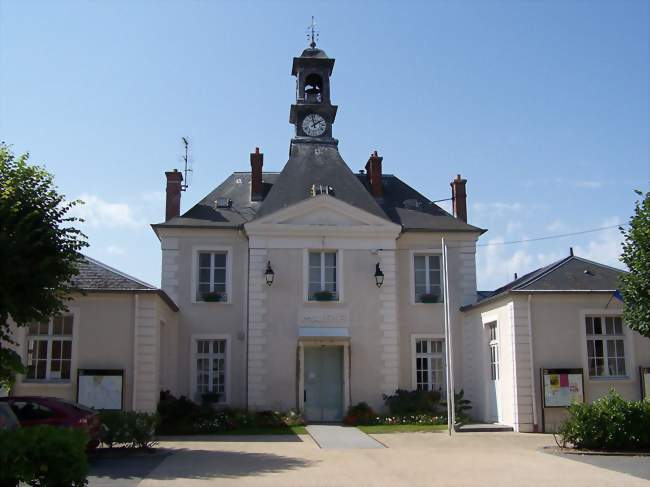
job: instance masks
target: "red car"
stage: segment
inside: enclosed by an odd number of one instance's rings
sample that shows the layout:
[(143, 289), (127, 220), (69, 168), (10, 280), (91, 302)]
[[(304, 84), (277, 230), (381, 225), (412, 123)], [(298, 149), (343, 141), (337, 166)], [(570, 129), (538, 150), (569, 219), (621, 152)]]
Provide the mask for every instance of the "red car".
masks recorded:
[(0, 398), (0, 402), (7, 403), (11, 408), (18, 419), (22, 427), (28, 427), (38, 425), (45, 425), (80, 428), (86, 430), (90, 438), (88, 448), (96, 448), (99, 444), (101, 423), (97, 411), (67, 400), (52, 397), (36, 396), (12, 396)]

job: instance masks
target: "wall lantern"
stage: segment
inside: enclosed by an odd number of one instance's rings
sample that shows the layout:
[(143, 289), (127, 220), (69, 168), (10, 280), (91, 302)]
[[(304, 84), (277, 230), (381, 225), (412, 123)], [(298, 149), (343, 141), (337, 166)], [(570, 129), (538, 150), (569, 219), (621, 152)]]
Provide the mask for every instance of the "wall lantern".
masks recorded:
[(376, 284), (378, 288), (381, 288), (384, 282), (384, 274), (380, 267), (380, 263), (377, 263), (376, 266), (375, 274), (374, 275)]
[(273, 283), (275, 275), (273, 269), (271, 268), (270, 261), (267, 262), (267, 267), (264, 274), (267, 286), (271, 286)]

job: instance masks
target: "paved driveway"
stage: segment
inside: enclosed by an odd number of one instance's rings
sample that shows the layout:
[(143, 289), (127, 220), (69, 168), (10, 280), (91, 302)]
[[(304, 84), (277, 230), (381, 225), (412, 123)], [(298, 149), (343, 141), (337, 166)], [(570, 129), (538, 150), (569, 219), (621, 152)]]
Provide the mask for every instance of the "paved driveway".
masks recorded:
[(554, 445), (552, 437), (544, 435), (505, 433), (462, 433), (449, 438), (445, 433), (411, 433), (373, 436), (388, 448), (364, 450), (321, 450), (309, 436), (291, 437), (216, 437), (187, 441), (161, 442), (160, 446), (172, 452), (139, 483), (139, 487), (184, 486), (280, 486), (284, 487), (337, 486), (517, 486), (577, 486), (647, 487), (650, 474), (650, 458), (635, 457), (629, 464), (633, 475), (583, 462), (544, 452), (542, 447)]

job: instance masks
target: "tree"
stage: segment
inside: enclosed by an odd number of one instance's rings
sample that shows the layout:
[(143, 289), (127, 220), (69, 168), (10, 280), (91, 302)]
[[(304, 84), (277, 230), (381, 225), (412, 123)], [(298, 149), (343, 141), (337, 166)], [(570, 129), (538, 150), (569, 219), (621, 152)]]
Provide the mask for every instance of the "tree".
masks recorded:
[(629, 229), (620, 229), (625, 238), (621, 260), (628, 267), (630, 272), (623, 275), (620, 280), (621, 290), (624, 303), (624, 318), (627, 325), (644, 336), (650, 337), (650, 191), (644, 195), (639, 191), (635, 191), (642, 199), (635, 204), (635, 214), (630, 218)]
[(83, 258), (80, 250), (88, 245), (82, 232), (70, 224), (80, 219), (69, 215), (69, 211), (81, 201), (66, 202), (64, 196), (58, 193), (53, 181), (53, 176), (42, 167), (28, 164), (29, 154), (15, 157), (8, 145), (0, 141), (0, 386), (7, 386), (11, 384), (16, 373), (24, 372), (20, 357), (9, 345), (15, 344), (11, 335), (10, 318), (18, 327), (40, 321), (66, 310), (66, 302), (75, 290), (71, 280), (78, 273), (78, 264)]

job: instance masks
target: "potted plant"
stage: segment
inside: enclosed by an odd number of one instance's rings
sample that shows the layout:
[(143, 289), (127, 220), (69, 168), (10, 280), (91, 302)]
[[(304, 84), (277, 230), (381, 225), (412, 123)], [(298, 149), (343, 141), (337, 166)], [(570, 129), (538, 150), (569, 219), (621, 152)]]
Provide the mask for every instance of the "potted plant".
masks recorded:
[(438, 294), (430, 293), (426, 293), (421, 295), (420, 296), (420, 302), (425, 303), (436, 303), (440, 302), (440, 297)]
[(202, 295), (203, 301), (208, 302), (217, 302), (224, 301), (225, 299), (225, 293), (220, 291), (214, 291), (210, 292), (207, 292)]
[(332, 291), (326, 290), (320, 290), (322, 291), (317, 291), (313, 293), (313, 296), (314, 300), (319, 301), (332, 301), (336, 299), (336, 295)]

